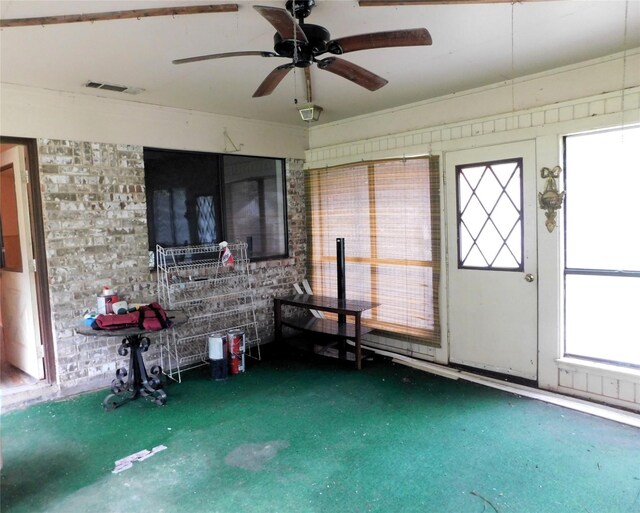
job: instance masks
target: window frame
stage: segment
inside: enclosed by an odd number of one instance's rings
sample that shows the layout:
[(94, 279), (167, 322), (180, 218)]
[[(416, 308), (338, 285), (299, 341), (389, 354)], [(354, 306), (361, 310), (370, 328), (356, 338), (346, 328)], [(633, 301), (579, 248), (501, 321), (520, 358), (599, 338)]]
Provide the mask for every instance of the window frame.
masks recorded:
[[(515, 272), (522, 272), (524, 269), (524, 229), (525, 223), (524, 200), (524, 175), (523, 170), (524, 162), (522, 156), (513, 158), (485, 161), (459, 165), (455, 166), (456, 212), (457, 256), (457, 261), (458, 269), (463, 270), (488, 271)], [(519, 176), (519, 197), (520, 205), (518, 211), (519, 217), (518, 221), (520, 226), (519, 262), (517, 267), (502, 267), (490, 265), (486, 266), (479, 266), (465, 265), (462, 257), (461, 238), (461, 228), (463, 224), (461, 206), (460, 176), (465, 168), (485, 167), (485, 168), (507, 163), (515, 163)], [(491, 220), (491, 214), (493, 211), (487, 215), (487, 220), (485, 224)], [(478, 236), (484, 230), (484, 225)], [(467, 252), (465, 259), (470, 255)], [(496, 259), (501, 250), (495, 256)], [(478, 241), (476, 237), (474, 244)], [(507, 243), (504, 239), (502, 243)]]
[[(636, 271), (583, 267), (568, 267), (568, 250), (567, 235), (568, 209), (571, 202), (571, 193), (566, 196), (564, 203), (563, 234), (562, 291), (563, 320), (562, 331), (563, 336), (562, 345), (562, 356), (566, 357), (612, 365), (624, 368), (640, 369), (640, 365), (628, 362), (574, 353), (567, 351), (567, 276), (591, 276), (625, 278), (640, 278), (640, 270)], [(564, 173), (562, 178), (564, 191), (567, 191), (567, 182), (569, 169), (567, 165), (568, 147), (567, 142), (571, 137), (619, 131), (629, 127), (620, 126), (586, 132), (562, 135), (562, 157)]]
[[(226, 181), (224, 160), (236, 157), (269, 160), (274, 163), (279, 162), (281, 171), (281, 189), (282, 217), (283, 221), (282, 228), (283, 243), (284, 253), (263, 257), (256, 257), (251, 254), (253, 244), (249, 244), (248, 250), (248, 254), (251, 259), (255, 261), (262, 261), (287, 258), (289, 257), (288, 213), (287, 206), (287, 172), (286, 159), (280, 158), (263, 157), (231, 154), (219, 154), (221, 171), (220, 174), (222, 204), (222, 233), (227, 238), (229, 229), (227, 225), (227, 208), (229, 199), (225, 191), (226, 187), (235, 184), (248, 183), (255, 182), (258, 189), (258, 203), (264, 206), (268, 205), (265, 200), (267, 191), (264, 186), (265, 180), (262, 178), (252, 177), (250, 180)], [(261, 228), (266, 227), (265, 222), (262, 215), (260, 221)]]
[[(217, 161), (217, 178), (216, 191), (219, 198), (220, 204), (216, 209), (219, 213), (220, 220), (215, 224), (219, 227), (220, 236), (218, 242), (226, 240), (228, 235), (227, 215), (225, 191), (225, 176), (224, 159), (236, 156), (232, 154), (150, 147), (145, 146), (142, 151), (163, 152), (174, 154), (189, 154), (197, 156), (205, 155), (210, 157), (214, 157)], [(245, 158), (269, 160), (273, 163), (280, 162), (280, 170), (282, 183), (280, 193), (282, 200), (282, 221), (284, 253), (256, 257), (248, 254), (252, 261), (263, 261), (283, 259), (289, 257), (288, 203), (287, 192), (287, 163), (285, 158), (281, 158), (246, 155), (240, 155)], [(154, 190), (148, 187), (147, 174), (147, 168), (145, 164), (145, 185), (146, 211), (149, 252), (155, 254), (156, 247), (155, 228), (154, 202), (152, 196)], [(150, 268), (155, 269), (156, 263), (154, 258)], [(180, 245), (166, 247), (182, 247)]]

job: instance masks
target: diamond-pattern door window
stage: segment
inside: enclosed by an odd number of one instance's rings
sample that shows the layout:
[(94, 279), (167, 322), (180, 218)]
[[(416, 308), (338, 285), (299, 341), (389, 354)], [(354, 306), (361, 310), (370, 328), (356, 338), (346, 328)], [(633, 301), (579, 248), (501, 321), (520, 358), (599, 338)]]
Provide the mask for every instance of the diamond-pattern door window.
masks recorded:
[(208, 244), (216, 242), (217, 238), (215, 217), (214, 200), (213, 196), (198, 196), (196, 199), (198, 242), (200, 244)]
[(456, 166), (456, 175), (458, 219), (458, 268), (497, 270), (523, 270), (522, 180), (522, 158), (484, 163), (480, 163)]

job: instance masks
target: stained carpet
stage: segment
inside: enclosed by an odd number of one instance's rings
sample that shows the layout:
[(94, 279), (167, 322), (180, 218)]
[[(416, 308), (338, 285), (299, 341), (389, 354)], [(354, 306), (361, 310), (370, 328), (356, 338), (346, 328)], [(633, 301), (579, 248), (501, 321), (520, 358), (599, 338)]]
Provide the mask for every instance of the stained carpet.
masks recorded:
[[(223, 382), (209, 381), (206, 369), (189, 371), (181, 384), (167, 384), (168, 404), (161, 408), (141, 398), (106, 414), (100, 405), (108, 390), (10, 412), (0, 417), (4, 465), (1, 477), (1, 512), (59, 512), (326, 513), (367, 512), (484, 513), (640, 513), (640, 430), (635, 428), (465, 382), (452, 381), (384, 361), (367, 362), (360, 373), (343, 364), (325, 360), (275, 359), (253, 364), (246, 373)], [(167, 447), (115, 474), (115, 462), (137, 452)]]

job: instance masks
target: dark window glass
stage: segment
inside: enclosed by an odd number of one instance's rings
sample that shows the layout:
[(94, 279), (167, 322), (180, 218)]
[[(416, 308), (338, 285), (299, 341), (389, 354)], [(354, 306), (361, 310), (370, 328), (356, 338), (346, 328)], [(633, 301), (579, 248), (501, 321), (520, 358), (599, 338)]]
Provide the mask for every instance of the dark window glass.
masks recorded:
[(247, 242), (250, 254), (255, 258), (286, 254), (285, 217), (284, 179), (283, 164), (281, 160), (226, 155), (223, 157), (226, 234), (229, 240)]
[(155, 249), (156, 244), (168, 247), (203, 244), (217, 242), (221, 233), (221, 207), (219, 157), (217, 155), (145, 149), (144, 154), (146, 187), (149, 228), (150, 249)]
[(231, 242), (248, 242), (248, 256), (254, 260), (287, 256), (284, 161), (280, 159), (222, 155), (218, 154), (165, 150), (145, 148), (144, 153), (148, 227), (150, 252), (155, 252), (156, 244), (168, 247), (217, 243), (224, 240)]

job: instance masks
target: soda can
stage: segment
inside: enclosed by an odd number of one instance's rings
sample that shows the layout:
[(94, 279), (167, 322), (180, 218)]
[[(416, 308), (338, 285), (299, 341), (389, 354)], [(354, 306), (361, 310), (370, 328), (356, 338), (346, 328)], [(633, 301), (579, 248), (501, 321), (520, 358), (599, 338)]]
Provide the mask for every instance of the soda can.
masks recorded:
[(228, 331), (227, 336), (227, 341), (229, 356), (230, 373), (233, 375), (245, 371), (245, 335), (243, 330), (237, 329)]

